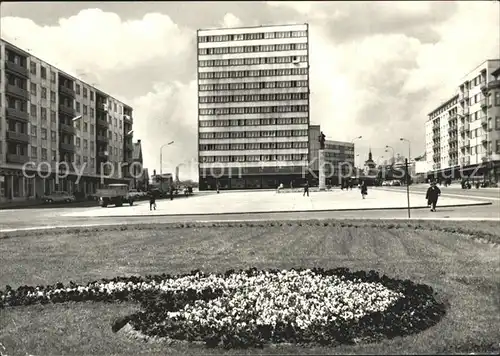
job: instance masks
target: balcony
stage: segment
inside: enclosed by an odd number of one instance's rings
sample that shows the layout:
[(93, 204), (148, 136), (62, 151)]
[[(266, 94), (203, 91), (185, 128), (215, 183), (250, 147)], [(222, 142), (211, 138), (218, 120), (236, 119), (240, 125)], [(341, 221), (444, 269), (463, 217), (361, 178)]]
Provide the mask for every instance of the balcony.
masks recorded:
[(484, 109), (487, 107), (487, 101), (486, 99), (482, 99), (480, 102), (480, 106), (483, 110)]
[(73, 88), (69, 88), (65, 86), (61, 85), (59, 87), (59, 93), (61, 93), (68, 96), (72, 98), (75, 98), (76, 94)]
[(102, 159), (106, 161), (108, 160), (108, 156), (109, 156), (107, 152), (105, 151), (100, 151), (102, 152), (98, 152), (98, 158)]
[(97, 137), (97, 141), (103, 143), (108, 144), (109, 142), (109, 138), (106, 136), (98, 135)]
[(462, 143), (462, 147), (469, 147), (470, 145), (470, 139), (466, 138), (468, 139), (464, 139)]
[(9, 108), (8, 109), (7, 107), (6, 112), (7, 117), (16, 119), (21, 121), (28, 122), (29, 120), (29, 116), (27, 112), (25, 111), (21, 111), (17, 109)]
[(107, 114), (108, 110), (107, 109), (107, 104), (103, 103), (96, 103), (96, 111), (98, 112), (102, 112)]
[(29, 72), (28, 68), (26, 68), (18, 64), (6, 60), (5, 63), (5, 69), (17, 75), (20, 75), (25, 78), (29, 78)]
[(99, 117), (96, 121), (96, 125), (102, 127), (107, 128), (105, 129), (109, 128), (109, 124), (107, 120), (100, 118)]
[(124, 144), (126, 150), (129, 151), (133, 151), (134, 147), (133, 149), (133, 143), (129, 142), (125, 142), (125, 146)]
[(487, 135), (483, 135), (480, 140), (483, 145), (485, 145), (489, 142), (488, 141)]
[(76, 151), (75, 146), (73, 143), (68, 143), (60, 142), (60, 149), (67, 152), (74, 153)]
[(486, 83), (482, 82), (484, 83), (480, 85), (480, 90), (483, 92), (487, 91), (488, 87)]
[(434, 170), (439, 170), (441, 167), (440, 163), (436, 163), (438, 164), (434, 164), (433, 167)]
[(469, 165), (470, 163), (470, 157), (468, 156), (466, 157), (462, 157), (460, 160), (461, 164), (464, 165)]
[(480, 120), (482, 126), (486, 126), (488, 123), (488, 118), (486, 116), (482, 116), (481, 115)]
[(127, 115), (123, 115), (123, 119), (125, 123), (133, 124), (133, 118), (131, 116)]
[(61, 122), (60, 126), (60, 130), (65, 133), (73, 135), (77, 134), (76, 133), (76, 128), (70, 125), (62, 124)]
[(458, 141), (458, 137), (456, 136), (451, 136), (449, 139), (449, 143), (453, 143)]
[(463, 108), (462, 113), (463, 116), (465, 116), (469, 115), (469, 108), (467, 107), (465, 108)]
[(448, 162), (448, 164), (450, 167), (457, 166), (458, 166), (458, 160), (456, 159), (450, 159)]
[(433, 149), (436, 150), (440, 149), (440, 143), (434, 143), (433, 145)]
[(451, 126), (449, 126), (448, 131), (448, 133), (452, 132), (457, 130), (457, 126), (455, 125)]
[(496, 79), (498, 80), (493, 80), (488, 83), (488, 90), (497, 89), (499, 89), (500, 87), (500, 79)]
[(71, 118), (75, 117), (75, 109), (72, 107), (71, 107), (64, 105), (59, 105), (59, 110), (60, 112), (70, 116), (73, 117)]
[(11, 94), (21, 98), (25, 100), (29, 100), (30, 99), (30, 95), (28, 91), (15, 85), (7, 84), (6, 87), (6, 92), (7, 94)]
[(13, 131), (7, 131), (7, 139), (10, 140), (26, 144), (29, 144), (30, 142), (30, 137), (28, 134), (24, 133), (17, 132)]
[(9, 154), (8, 152), (7, 157), (7, 162), (12, 163), (23, 164), (27, 162), (29, 162), (30, 159), (29, 159), (28, 155), (18, 154)]

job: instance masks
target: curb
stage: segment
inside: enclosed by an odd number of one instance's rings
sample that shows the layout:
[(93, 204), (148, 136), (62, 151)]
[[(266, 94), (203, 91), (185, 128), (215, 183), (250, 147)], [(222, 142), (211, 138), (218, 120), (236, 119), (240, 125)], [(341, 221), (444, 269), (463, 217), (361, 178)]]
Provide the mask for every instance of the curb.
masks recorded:
[(392, 221), (405, 222), (434, 221), (468, 221), (481, 222), (500, 221), (500, 218), (487, 218), (481, 217), (477, 218), (449, 217), (418, 217), (412, 218), (402, 217), (380, 218), (351, 217), (347, 218), (323, 217), (317, 218), (293, 219), (283, 219), (270, 221), (269, 218), (221, 220), (197, 220), (186, 222), (182, 221), (178, 222), (164, 222), (138, 221), (122, 223), (86, 224), (63, 225), (45, 226), (37, 226), (20, 228), (4, 229), (0, 230), (0, 233), (24, 232), (42, 230), (76, 229), (77, 228), (101, 228), (137, 226), (156, 224), (191, 227), (201, 227), (197, 224), (206, 225), (209, 227), (215, 224), (230, 225), (228, 224), (258, 223), (273, 222), (277, 224), (289, 224), (293, 222), (305, 223), (313, 221), (319, 223), (326, 221), (334, 221), (340, 224), (350, 224), (344, 221), (357, 221), (385, 223), (391, 223)]
[[(500, 198), (498, 197), (480, 195), (474, 195), (460, 194), (453, 192), (444, 192), (442, 191), (441, 195), (443, 196), (456, 197), (464, 198), (472, 200), (476, 199), (483, 200), (491, 200), (496, 201), (500, 200)], [(380, 187), (382, 188), (375, 189), (381, 191), (385, 191), (401, 193), (406, 193), (406, 190), (400, 189), (391, 189)], [(414, 194), (425, 195), (427, 191), (421, 190), (414, 190), (409, 192), (411, 193), (409, 194)]]
[[(236, 212), (214, 213), (200, 213), (178, 214), (165, 214), (143, 215), (96, 215), (92, 216), (78, 215), (62, 215), (66, 217), (97, 218), (126, 218), (149, 217), (159, 217), (163, 216), (172, 217), (208, 216), (227, 216), (251, 214), (268, 214), (291, 213), (310, 213), (333, 212), (356, 211), (379, 211), (402, 210), (407, 210), (407, 207), (390, 207), (386, 208), (366, 208), (362, 209), (358, 208), (336, 209), (305, 210), (294, 210), (272, 211), (258, 211)], [(440, 205), (439, 208), (467, 207), (474, 206), (481, 206), (492, 205), (492, 202), (479, 202), (475, 203), (455, 204), (444, 205)], [(410, 208), (411, 210), (422, 209), (428, 209), (428, 206), (415, 206)]]

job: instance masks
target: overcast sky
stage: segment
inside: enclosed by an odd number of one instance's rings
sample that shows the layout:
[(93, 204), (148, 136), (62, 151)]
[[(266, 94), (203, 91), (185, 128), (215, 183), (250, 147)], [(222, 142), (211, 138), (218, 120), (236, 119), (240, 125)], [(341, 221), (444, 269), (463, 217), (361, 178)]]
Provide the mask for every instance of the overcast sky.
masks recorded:
[[(492, 1), (402, 2), (302, 2), (76, 2), (2, 2), (1, 7), (1, 34), (3, 38), (29, 51), (40, 58), (89, 82), (134, 107), (134, 137), (142, 139), (145, 164), (150, 170), (159, 168), (159, 146), (173, 139), (176, 143), (164, 150), (164, 172), (172, 171), (177, 164), (196, 159), (197, 96), (196, 87), (196, 30), (202, 28), (297, 23), (310, 23), (311, 101), (311, 122), (321, 125), (328, 139), (349, 141), (360, 134), (364, 139), (356, 141), (356, 150), (365, 160), (370, 145), (375, 159), (383, 155), (385, 145), (390, 145), (403, 155), (408, 148), (398, 140), (401, 136), (412, 140), (412, 156), (423, 154), (425, 145), (424, 128), (426, 114), (454, 93), (461, 77), (487, 59), (500, 58), (499, 17), (500, 3)], [(196, 168), (192, 168), (189, 175), (196, 175)]]

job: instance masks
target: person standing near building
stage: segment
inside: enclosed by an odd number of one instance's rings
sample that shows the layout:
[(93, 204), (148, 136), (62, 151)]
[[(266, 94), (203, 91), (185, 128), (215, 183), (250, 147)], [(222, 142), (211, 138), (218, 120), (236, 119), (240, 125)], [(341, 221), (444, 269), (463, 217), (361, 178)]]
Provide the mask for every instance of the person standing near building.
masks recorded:
[(309, 183), (307, 179), (304, 185), (304, 191), (303, 195), (304, 197), (307, 193), (308, 198), (309, 196)]
[(438, 199), (441, 193), (440, 189), (436, 186), (436, 182), (433, 181), (427, 191), (426, 196), (427, 201), (427, 205), (431, 207), (431, 212), (435, 212)]
[(360, 188), (362, 197), (362, 199), (365, 199), (365, 197), (368, 193), (367, 192), (367, 185), (365, 181), (363, 179), (360, 184)]

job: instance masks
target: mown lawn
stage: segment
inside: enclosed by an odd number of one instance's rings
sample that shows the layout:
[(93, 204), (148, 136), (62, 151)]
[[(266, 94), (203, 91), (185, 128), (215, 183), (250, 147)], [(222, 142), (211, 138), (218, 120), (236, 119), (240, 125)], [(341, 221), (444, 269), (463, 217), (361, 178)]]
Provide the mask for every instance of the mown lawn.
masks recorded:
[[(417, 335), (385, 341), (380, 343), (330, 348), (285, 346), (268, 347), (263, 351), (268, 354), (395, 353), (436, 353), (497, 351), (500, 338), (500, 282), (498, 278), (500, 271), (500, 230), (497, 222), (433, 222), (329, 221), (305, 221), (257, 223), (182, 228), (165, 225), (130, 226), (60, 231), (9, 233), (0, 240), (0, 285), (18, 286), (74, 282), (83, 283), (99, 279), (135, 274), (184, 273), (196, 269), (213, 272), (252, 267), (263, 268), (320, 267), (325, 268), (347, 267), (356, 270), (375, 270), (395, 278), (409, 279), (432, 286), (449, 305), (448, 313), (439, 324)], [(82, 303), (8, 308), (0, 311), (0, 344), (0, 352), (9, 355), (81, 355), (194, 354), (221, 353), (260, 354), (263, 350), (212, 350), (196, 345), (156, 343), (133, 340), (124, 334), (111, 332), (111, 321), (137, 310), (138, 306), (131, 304)]]

